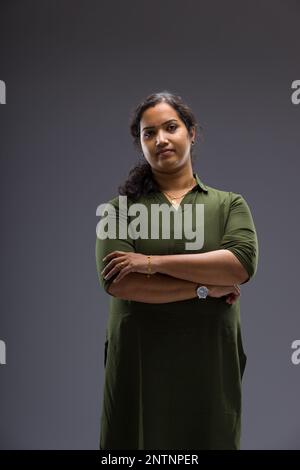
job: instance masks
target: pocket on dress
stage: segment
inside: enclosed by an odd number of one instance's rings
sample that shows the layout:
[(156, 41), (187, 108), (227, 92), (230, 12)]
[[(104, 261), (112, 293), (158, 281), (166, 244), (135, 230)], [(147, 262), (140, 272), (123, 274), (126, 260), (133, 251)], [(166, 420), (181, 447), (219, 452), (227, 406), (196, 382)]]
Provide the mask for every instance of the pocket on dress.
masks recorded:
[(107, 357), (107, 356), (108, 340), (105, 340), (104, 351), (104, 368), (106, 367)]
[(243, 350), (242, 353), (240, 355), (240, 375), (242, 380), (246, 366), (247, 361), (247, 357), (245, 353), (244, 352)]

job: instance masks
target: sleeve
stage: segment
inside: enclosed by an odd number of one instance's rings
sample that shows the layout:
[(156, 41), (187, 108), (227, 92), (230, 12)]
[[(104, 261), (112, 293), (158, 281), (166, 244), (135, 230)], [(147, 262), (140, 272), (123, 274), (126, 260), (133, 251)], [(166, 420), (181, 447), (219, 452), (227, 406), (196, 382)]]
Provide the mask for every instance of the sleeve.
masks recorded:
[(221, 248), (231, 251), (245, 268), (249, 276), (248, 278), (243, 284), (249, 281), (255, 274), (257, 270), (258, 258), (258, 244), (257, 235), (250, 209), (244, 198), (240, 194), (230, 193), (229, 209), (227, 219), (225, 225), (224, 234), (221, 243)]
[(95, 248), (96, 266), (99, 282), (102, 288), (108, 293), (108, 289), (111, 283), (117, 275), (113, 276), (108, 280), (105, 280), (101, 273), (107, 263), (103, 263), (103, 258), (109, 253), (116, 251), (134, 252), (135, 250), (134, 240), (128, 235), (128, 218), (124, 211), (119, 211), (118, 201), (115, 199), (106, 204), (102, 213), (103, 217), (98, 223), (96, 229), (96, 244)]

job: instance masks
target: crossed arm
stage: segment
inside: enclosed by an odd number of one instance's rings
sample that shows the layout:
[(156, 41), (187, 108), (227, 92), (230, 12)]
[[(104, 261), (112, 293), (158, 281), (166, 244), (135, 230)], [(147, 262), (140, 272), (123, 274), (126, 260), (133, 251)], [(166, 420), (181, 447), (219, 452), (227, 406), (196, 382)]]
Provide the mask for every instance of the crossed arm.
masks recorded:
[(153, 266), (155, 271), (189, 281), (213, 285), (227, 285), (240, 284), (246, 282), (249, 277), (247, 271), (233, 253), (226, 249), (221, 249), (199, 254), (181, 254), (175, 255), (153, 256)]
[(197, 298), (196, 291), (197, 283), (175, 278), (171, 276), (156, 273), (147, 278), (147, 274), (137, 273), (134, 272), (127, 275), (116, 284), (112, 283), (108, 286), (107, 292), (111, 295), (126, 300), (149, 303), (165, 303)]
[(202, 284), (209, 288), (214, 287), (222, 290), (222, 286), (230, 286), (247, 282), (256, 272), (258, 253), (258, 247), (256, 233), (251, 214), (247, 204), (239, 194), (230, 193), (226, 202), (230, 209), (220, 246), (220, 249), (204, 253), (151, 256), (154, 274), (149, 278), (141, 272), (131, 272), (126, 275), (117, 283), (113, 283), (112, 279), (106, 280), (100, 275), (103, 268), (103, 256), (115, 250), (126, 251), (134, 251), (134, 243), (130, 240), (112, 240), (108, 243), (102, 243), (97, 238), (96, 249), (96, 257), (97, 267), (100, 283), (109, 294), (123, 299), (149, 303), (163, 303), (190, 299), (196, 297), (196, 286)]
[(204, 284), (211, 289), (217, 286), (230, 286), (248, 281), (248, 273), (236, 257), (228, 250), (216, 250), (211, 252), (200, 254), (192, 254), (152, 256), (152, 265), (155, 272), (149, 279), (146, 274), (136, 273), (129, 273), (116, 284), (112, 283), (108, 287), (107, 292), (112, 295), (127, 300), (131, 300), (150, 303), (163, 303), (189, 299), (197, 297), (196, 292), (196, 287), (200, 284)]

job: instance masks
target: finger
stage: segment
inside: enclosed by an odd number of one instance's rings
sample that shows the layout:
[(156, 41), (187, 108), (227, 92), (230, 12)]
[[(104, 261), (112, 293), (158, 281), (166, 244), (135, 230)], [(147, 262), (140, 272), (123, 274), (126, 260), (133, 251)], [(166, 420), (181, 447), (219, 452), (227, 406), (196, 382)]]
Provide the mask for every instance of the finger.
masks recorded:
[(235, 292), (239, 292), (238, 293), (240, 292), (240, 288), (238, 284), (234, 284)]
[(234, 295), (232, 299), (232, 304), (236, 302), (238, 299), (239, 295)]
[(128, 267), (123, 269), (122, 268), (122, 272), (121, 270), (118, 275), (113, 281), (113, 283), (117, 283), (123, 278), (130, 272), (130, 268)]
[(118, 251), (114, 251), (110, 253), (103, 258), (102, 261), (107, 261), (116, 256), (121, 256), (119, 255), (124, 254), (124, 252)]
[(107, 261), (111, 259), (115, 254), (115, 252), (110, 252), (112, 253), (108, 253), (102, 260), (103, 261)]
[(105, 276), (116, 264), (123, 262), (127, 259), (125, 258), (120, 259), (120, 257), (119, 257), (111, 260), (105, 267), (101, 273), (101, 274)]
[(126, 266), (124, 262), (118, 262), (114, 261), (114, 267), (110, 270), (109, 271), (104, 277), (106, 280), (110, 278), (115, 274), (119, 272), (121, 270)]
[(115, 264), (116, 262), (115, 260), (111, 260), (105, 267), (102, 271), (101, 274), (105, 276)]
[(114, 274), (118, 273), (118, 269), (115, 267), (106, 274), (103, 276), (105, 280), (107, 280), (111, 278)]
[(237, 299), (239, 295), (236, 295), (235, 293), (231, 293), (227, 295), (226, 301), (228, 304), (232, 304), (235, 303), (235, 302)]

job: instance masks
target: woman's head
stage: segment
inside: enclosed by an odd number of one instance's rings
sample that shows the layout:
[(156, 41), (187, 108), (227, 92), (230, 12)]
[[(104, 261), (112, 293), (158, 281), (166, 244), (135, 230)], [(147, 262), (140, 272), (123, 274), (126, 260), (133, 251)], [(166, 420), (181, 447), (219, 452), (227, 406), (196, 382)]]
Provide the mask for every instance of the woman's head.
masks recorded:
[[(130, 126), (131, 133), (134, 139), (134, 145), (138, 150), (143, 152), (144, 157), (153, 169), (158, 169), (163, 170), (164, 167), (176, 166), (184, 164), (192, 157), (192, 150), (191, 146), (195, 139), (196, 129), (197, 125), (196, 120), (191, 110), (182, 100), (180, 96), (165, 92), (152, 94), (137, 106), (133, 114)], [(158, 155), (158, 151), (170, 148), (173, 150), (169, 155)]]
[[(197, 124), (195, 117), (192, 111), (182, 100), (180, 96), (164, 91), (163, 92), (151, 94), (136, 107), (132, 114), (130, 124), (130, 132), (133, 137), (135, 148), (144, 155), (142, 162), (136, 165), (130, 170), (128, 179), (123, 186), (119, 186), (119, 193), (131, 197), (136, 200), (142, 195), (146, 195), (152, 192), (159, 191), (159, 188), (153, 176), (156, 170), (162, 172), (169, 172), (173, 170), (177, 170), (184, 165), (192, 165), (193, 159), (193, 152), (192, 145), (195, 139)], [(160, 150), (172, 149), (171, 153), (159, 154)]]

